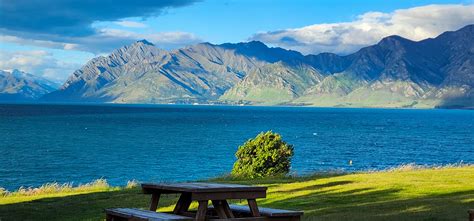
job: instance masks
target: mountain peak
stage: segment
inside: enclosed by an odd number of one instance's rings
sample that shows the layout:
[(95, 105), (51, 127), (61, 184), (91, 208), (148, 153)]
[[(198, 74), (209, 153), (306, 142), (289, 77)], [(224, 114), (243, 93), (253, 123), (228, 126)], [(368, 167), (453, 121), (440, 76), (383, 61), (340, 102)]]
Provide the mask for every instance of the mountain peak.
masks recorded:
[(470, 24), (472, 25), (467, 25), (461, 28), (456, 31), (448, 31), (441, 34), (437, 37), (436, 38), (440, 39), (463, 38), (470, 40), (468, 41), (471, 41), (471, 36), (474, 35), (474, 24)]
[(27, 73), (18, 69), (13, 69), (11, 72), (12, 75), (16, 77), (22, 78), (29, 77), (37, 77), (29, 73)]
[(243, 44), (254, 46), (265, 47), (267, 47), (267, 45), (260, 41), (254, 40), (253, 41), (249, 41), (249, 42)]
[(26, 73), (25, 72), (18, 69), (14, 69), (10, 72), (13, 74), (18, 73), (18, 74), (22, 73)]
[(456, 31), (457, 32), (461, 32), (474, 33), (474, 24), (469, 24), (471, 25), (467, 25), (463, 27)]
[(410, 40), (397, 35), (393, 35), (385, 37), (384, 37), (377, 45), (383, 48), (393, 50), (397, 50), (406, 46), (407, 44), (414, 43), (414, 42)]
[(154, 44), (150, 42), (145, 39), (140, 40), (136, 41), (136, 43), (139, 43), (152, 46), (156, 46)]
[[(145, 54), (149, 53), (153, 51), (162, 51), (152, 43), (144, 39), (135, 42), (131, 44), (123, 46), (122, 47), (115, 50), (108, 56), (107, 57), (121, 57), (123, 60), (123, 57), (129, 57), (135, 55), (140, 55), (142, 58), (146, 56)], [(106, 57), (103, 57), (99, 56), (99, 57), (94, 58), (87, 63), (86, 65), (95, 65), (95, 63), (100, 62), (98, 63), (103, 62)]]
[(251, 41), (247, 42), (231, 43), (225, 43), (218, 46), (220, 46), (229, 49), (249, 48), (260, 49), (267, 49), (268, 47), (263, 42), (257, 41)]
[(379, 44), (383, 44), (399, 42), (408, 42), (411, 40), (402, 37), (398, 35), (392, 35), (385, 37), (380, 40)]
[(4, 71), (0, 70), (0, 101), (17, 102), (28, 101), (32, 101), (37, 99), (45, 94), (49, 93), (57, 89), (59, 85), (44, 78), (39, 76), (34, 75), (15, 69), (9, 71)]

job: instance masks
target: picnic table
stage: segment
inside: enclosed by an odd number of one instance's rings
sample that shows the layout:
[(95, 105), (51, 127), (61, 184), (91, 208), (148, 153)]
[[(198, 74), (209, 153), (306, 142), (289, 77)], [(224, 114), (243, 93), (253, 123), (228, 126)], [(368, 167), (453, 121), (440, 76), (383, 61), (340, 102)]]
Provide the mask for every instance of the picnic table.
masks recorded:
[(201, 221), (205, 220), (208, 208), (208, 202), (211, 201), (220, 219), (233, 218), (234, 217), (227, 201), (231, 199), (247, 199), (251, 213), (255, 218), (260, 216), (256, 200), (258, 198), (265, 198), (267, 187), (248, 186), (233, 184), (198, 183), (175, 183), (173, 184), (142, 184), (142, 189), (145, 194), (152, 194), (150, 210), (155, 211), (157, 207), (161, 194), (170, 194), (177, 193), (181, 194), (177, 203), (173, 211), (174, 214), (184, 214), (187, 212), (192, 201), (198, 201), (199, 204), (196, 216), (196, 221)]
[[(167, 221), (178, 220), (183, 221), (187, 220), (202, 221), (246, 221), (267, 220), (271, 219), (281, 221), (299, 221), (302, 212), (267, 208), (259, 208), (255, 199), (261, 198), (265, 198), (267, 187), (232, 184), (202, 183), (197, 182), (193, 183), (145, 183), (141, 185), (144, 194), (151, 194), (151, 199), (149, 211), (125, 208), (113, 209), (106, 210), (107, 214), (107, 220), (114, 220), (113, 217), (127, 218), (124, 220), (148, 220)], [(156, 213), (160, 198), (163, 194), (181, 194), (172, 213)], [(249, 206), (233, 205), (229, 205), (228, 200), (246, 200)], [(198, 206), (197, 211), (189, 211), (189, 207), (193, 201), (198, 201)], [(208, 205), (210, 200), (213, 205)]]

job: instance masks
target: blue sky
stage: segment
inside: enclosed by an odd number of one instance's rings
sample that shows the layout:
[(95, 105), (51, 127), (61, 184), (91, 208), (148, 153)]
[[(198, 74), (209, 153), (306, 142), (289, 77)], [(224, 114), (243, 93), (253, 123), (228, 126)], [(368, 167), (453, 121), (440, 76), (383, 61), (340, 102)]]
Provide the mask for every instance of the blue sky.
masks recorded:
[(460, 3), (460, 1), (451, 1), (447, 0), (431, 1), (424, 0), (414, 1), (399, 0), (395, 1), (365, 0), (298, 0), (294, 1), (282, 0), (232, 0), (226, 1), (212, 0), (208, 0), (186, 7), (170, 10), (166, 15), (157, 17), (145, 22), (152, 28), (159, 31), (185, 31), (197, 34), (200, 38), (213, 43), (236, 42), (245, 41), (256, 32), (277, 30), (291, 28), (296, 28), (319, 23), (326, 23), (343, 22), (353, 20), (356, 16), (369, 11), (375, 11), (388, 12), (402, 8), (408, 8), (430, 4), (437, 4)]
[(429, 37), (434, 37), (442, 32), (457, 29), (465, 25), (474, 23), (474, 1), (424, 0), (377, 1), (373, 0), (296, 0), (292, 1), (276, 0), (168, 0), (156, 1), (134, 0), (105, 0), (98, 2), (90, 0), (0, 0), (0, 69), (10, 69), (17, 68), (58, 81), (64, 81), (71, 73), (93, 57), (110, 53), (114, 49), (140, 39), (145, 38), (162, 48), (171, 49), (206, 41), (213, 43), (235, 42), (258, 40), (270, 45), (299, 51), (305, 54), (327, 52), (342, 54), (351, 53), (365, 46), (376, 43), (385, 36), (396, 34), (414, 40), (419, 40)]

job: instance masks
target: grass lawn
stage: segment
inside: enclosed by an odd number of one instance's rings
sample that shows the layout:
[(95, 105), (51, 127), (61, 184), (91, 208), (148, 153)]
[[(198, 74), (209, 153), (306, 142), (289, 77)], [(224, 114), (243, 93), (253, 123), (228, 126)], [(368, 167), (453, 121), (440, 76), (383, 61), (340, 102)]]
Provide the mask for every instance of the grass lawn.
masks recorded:
[[(264, 185), (269, 187), (267, 198), (258, 201), (260, 206), (301, 210), (305, 212), (304, 220), (362, 220), (366, 221), (375, 220), (458, 220), (463, 221), (467, 220), (467, 210), (474, 207), (474, 166), (464, 166), (429, 169), (401, 169), (389, 171), (351, 174), (317, 175), (309, 177), (248, 180), (217, 179), (212, 181), (260, 185)], [(114, 188), (104, 185), (94, 187), (47, 193), (35, 193), (31, 195), (19, 194), (11, 194), (0, 198), (0, 221), (15, 220), (104, 220), (103, 209), (113, 207), (131, 207), (146, 208), (149, 203), (149, 195), (142, 195), (139, 188)], [(170, 210), (177, 199), (175, 195), (167, 195), (160, 202), (161, 210)]]

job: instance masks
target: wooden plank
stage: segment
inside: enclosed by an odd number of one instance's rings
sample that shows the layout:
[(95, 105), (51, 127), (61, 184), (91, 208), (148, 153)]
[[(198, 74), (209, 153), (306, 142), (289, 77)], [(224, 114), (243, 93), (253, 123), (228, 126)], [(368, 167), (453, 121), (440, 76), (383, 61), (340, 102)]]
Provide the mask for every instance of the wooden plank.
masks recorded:
[(264, 191), (234, 191), (232, 192), (193, 192), (192, 195), (192, 200), (218, 200), (239, 199), (246, 199), (253, 198), (251, 199), (260, 198), (266, 198), (266, 192)]
[(106, 221), (113, 221), (113, 216), (110, 214), (106, 214)]
[(208, 200), (203, 200), (205, 201), (199, 201), (198, 210), (196, 214), (195, 220), (198, 221), (205, 221), (206, 219), (206, 215), (208, 207)]
[(282, 216), (278, 217), (274, 216), (275, 217), (265, 217), (267, 218), (266, 221), (301, 221), (301, 216)]
[(249, 208), (252, 216), (257, 217), (261, 216), (260, 215), (258, 207), (255, 199), (247, 199)]
[(158, 207), (160, 196), (162, 194), (158, 193), (153, 193), (151, 198), (150, 207), (150, 211), (156, 211)]
[[(301, 211), (286, 210), (280, 209), (267, 208), (263, 207), (259, 207), (259, 211), (261, 215), (265, 216), (274, 217), (293, 216), (299, 216), (303, 215), (303, 212)], [(232, 204), (234, 205), (230, 205), (230, 209), (233, 211), (240, 213), (246, 213), (250, 214), (251, 212), (249, 207), (247, 206), (240, 205), (236, 205)]]
[(196, 215), (196, 211), (184, 211), (186, 212), (181, 212), (179, 215), (190, 217), (194, 218)]
[(252, 186), (233, 184), (208, 183), (198, 183), (145, 183), (141, 185), (143, 192), (149, 194), (153, 192), (158, 190), (170, 192), (228, 192), (251, 191), (266, 191), (268, 187), (256, 186)]
[(240, 218), (235, 218), (219, 219), (210, 219), (207, 221), (267, 221), (269, 220), (268, 217), (244, 217)]
[(190, 205), (192, 201), (191, 199), (191, 195), (188, 193), (182, 193), (179, 198), (177, 203), (173, 211), (174, 214), (181, 214), (184, 212), (188, 211)]
[(229, 205), (226, 200), (214, 200), (212, 201), (214, 206), (209, 206), (208, 209), (212, 209), (211, 208), (215, 210), (219, 217), (224, 218), (233, 218), (235, 217), (230, 208)]
[(130, 208), (116, 208), (114, 209), (108, 209), (106, 210), (106, 214), (113, 219), (115, 217), (125, 218), (131, 220), (148, 220), (150, 219), (158, 221), (193, 221), (192, 217), (181, 216), (173, 214), (153, 212), (154, 211), (145, 210)]
[(222, 201), (218, 200), (213, 200), (212, 203), (217, 214), (219, 218), (224, 219), (229, 218), (224, 210), (223, 206)]
[(226, 214), (228, 218), (235, 218), (232, 211), (229, 206), (228, 202), (225, 200), (220, 201), (222, 202), (223, 207), (224, 211)]
[(261, 216), (259, 217), (243, 217), (235, 218), (219, 219), (211, 218), (207, 220), (209, 221), (301, 221), (299, 216), (291, 217), (269, 217)]

